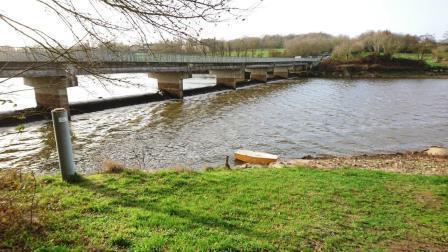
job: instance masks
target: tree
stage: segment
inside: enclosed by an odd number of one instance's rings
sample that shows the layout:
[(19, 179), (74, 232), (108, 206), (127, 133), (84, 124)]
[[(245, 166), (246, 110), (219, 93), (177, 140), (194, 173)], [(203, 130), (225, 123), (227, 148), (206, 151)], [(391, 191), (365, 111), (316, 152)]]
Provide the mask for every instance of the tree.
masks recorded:
[(418, 36), (416, 36), (407, 34), (401, 38), (401, 45), (400, 52), (405, 53), (416, 53), (417, 51), (419, 40)]
[(381, 36), (378, 32), (370, 31), (365, 33), (364, 33), (359, 36), (360, 41), (362, 41), (366, 51), (370, 51), (374, 53), (376, 55), (380, 55), (381, 51), (381, 46), (382, 40)]
[(418, 59), (423, 60), (425, 54), (430, 53), (431, 53), (433, 48), (436, 46), (436, 42), (434, 36), (429, 34), (424, 35), (420, 36), (418, 46)]
[(448, 45), (439, 45), (432, 50), (432, 54), (436, 61), (436, 62), (440, 63), (440, 62), (448, 60)]
[(84, 47), (86, 40), (91, 45), (97, 45), (111, 49), (110, 42), (121, 36), (136, 37), (142, 45), (150, 45), (149, 41), (156, 35), (164, 40), (168, 38), (179, 38), (191, 40), (196, 42), (204, 23), (216, 23), (231, 18), (239, 19), (243, 17), (244, 10), (234, 7), (232, 0), (177, 0), (163, 1), (157, 0), (153, 1), (141, 0), (93, 0), (85, 1), (63, 0), (33, 0), (59, 19), (65, 26), (67, 33), (73, 37), (73, 44), (68, 46), (64, 44), (48, 31), (43, 31), (24, 21), (12, 18), (4, 7), (0, 12), (0, 23), (7, 26), (36, 45), (46, 50), (52, 57), (75, 62), (75, 58), (70, 54), (75, 46), (86, 51), (91, 48)]
[(350, 38), (346, 37), (333, 49), (332, 56), (333, 58), (338, 59), (349, 60), (352, 56), (353, 45), (353, 41)]
[(285, 48), (290, 56), (312, 56), (319, 55), (326, 52), (331, 52), (337, 44), (337, 38), (334, 37), (328, 34), (322, 33), (310, 33), (308, 34), (293, 36), (293, 37), (285, 41)]
[(376, 55), (380, 55), (382, 53), (387, 57), (392, 57), (394, 53), (401, 52), (413, 52), (418, 44), (418, 39), (416, 36), (396, 34), (386, 30), (384, 31), (371, 31), (361, 34), (358, 38), (361, 43), (366, 51), (372, 52)]
[(260, 40), (261, 42), (260, 38), (252, 37), (247, 37), (242, 39), (246, 42), (245, 43), (246, 47), (249, 52), (250, 50), (250, 54), (248, 51), (249, 56), (254, 57), (255, 57), (255, 55), (256, 49), (260, 48), (261, 45)]
[(265, 35), (261, 40), (261, 49), (280, 49), (284, 47), (284, 37), (283, 37), (279, 35)]
[(394, 34), (389, 31), (384, 31), (379, 34), (381, 43), (382, 50), (384, 54), (384, 56), (391, 58), (392, 57), (394, 53), (398, 52), (401, 46), (399, 36)]

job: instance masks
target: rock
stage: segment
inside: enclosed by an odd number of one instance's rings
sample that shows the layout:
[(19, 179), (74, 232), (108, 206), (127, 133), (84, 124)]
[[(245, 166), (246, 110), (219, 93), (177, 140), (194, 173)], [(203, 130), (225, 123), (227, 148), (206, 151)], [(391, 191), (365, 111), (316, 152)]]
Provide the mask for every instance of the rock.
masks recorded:
[(306, 159), (295, 159), (293, 160), (289, 160), (285, 162), (287, 164), (285, 165), (292, 166), (306, 166), (310, 165), (310, 164), (312, 160)]
[(277, 168), (275, 169), (280, 168), (284, 168), (285, 166), (286, 165), (282, 162), (273, 162), (275, 163), (271, 163), (269, 166), (269, 168)]
[(344, 68), (343, 72), (343, 76), (346, 78), (351, 78), (351, 74), (347, 68)]
[(448, 150), (447, 148), (437, 147), (432, 147), (425, 151), (424, 152), (424, 153), (430, 156), (444, 157), (448, 157)]
[(267, 166), (265, 166), (256, 164), (246, 163), (245, 164), (234, 166), (233, 169), (241, 169), (256, 168), (263, 168)]
[(250, 167), (249, 164), (245, 163), (247, 164), (238, 165), (233, 167), (233, 169), (245, 169)]

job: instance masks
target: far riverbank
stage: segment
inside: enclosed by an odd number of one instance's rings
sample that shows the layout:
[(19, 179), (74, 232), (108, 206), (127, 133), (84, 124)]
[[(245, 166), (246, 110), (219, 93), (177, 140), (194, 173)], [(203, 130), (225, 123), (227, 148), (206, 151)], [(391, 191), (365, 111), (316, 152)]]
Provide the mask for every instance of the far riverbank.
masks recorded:
[(448, 67), (441, 67), (429, 66), (423, 61), (408, 59), (392, 58), (381, 56), (376, 56), (370, 55), (370, 56), (354, 60), (347, 61), (329, 60), (324, 61), (311, 72), (311, 76), (325, 78), (360, 78), (377, 79), (385, 78), (418, 79), (423, 79), (427, 78), (432, 79), (448, 79)]
[[(270, 165), (270, 167), (277, 168), (296, 166), (304, 166), (321, 169), (337, 169), (343, 167), (349, 167), (363, 169), (409, 174), (432, 175), (448, 176), (448, 149), (442, 148), (431, 148), (423, 151), (412, 151), (399, 153), (385, 154), (371, 154), (352, 156), (322, 156), (316, 157), (310, 156), (306, 156), (300, 159), (281, 160)], [(253, 167), (262, 167), (257, 165), (245, 164), (234, 167), (235, 169)]]

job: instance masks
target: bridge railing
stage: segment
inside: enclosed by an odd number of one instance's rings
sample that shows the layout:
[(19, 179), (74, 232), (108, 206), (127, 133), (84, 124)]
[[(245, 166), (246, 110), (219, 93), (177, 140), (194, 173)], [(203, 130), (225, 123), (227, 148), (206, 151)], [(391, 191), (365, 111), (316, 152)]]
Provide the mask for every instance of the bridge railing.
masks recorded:
[(207, 63), (211, 64), (215, 63), (219, 64), (226, 63), (244, 64), (251, 63), (274, 63), (315, 62), (319, 60), (315, 58), (305, 58), (301, 59), (289, 58), (267, 58), (245, 57), (230, 57), (210, 56), (194, 55), (172, 54), (156, 54), (147, 52), (117, 51), (112, 51), (96, 49), (87, 51), (81, 50), (62, 51), (53, 53), (41, 48), (26, 48), (0, 47), (0, 61), (5, 62), (69, 62), (73, 61), (82, 62), (138, 62), (171, 63)]

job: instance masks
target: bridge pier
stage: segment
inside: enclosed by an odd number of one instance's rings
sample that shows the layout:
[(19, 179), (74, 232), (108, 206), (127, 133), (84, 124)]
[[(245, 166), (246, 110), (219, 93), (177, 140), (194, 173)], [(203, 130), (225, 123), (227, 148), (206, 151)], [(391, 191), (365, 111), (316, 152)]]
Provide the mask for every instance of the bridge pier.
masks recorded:
[(250, 80), (253, 81), (253, 80), (263, 82), (267, 82), (268, 76), (268, 69), (260, 68), (256, 68), (252, 69), (248, 69), (248, 70), (250, 73)]
[(216, 75), (217, 81), (217, 85), (227, 87), (232, 89), (236, 89), (238, 81), (239, 82), (241, 82), (245, 80), (245, 75), (243, 71), (239, 70), (210, 70), (209, 73), (213, 75)]
[(289, 72), (293, 74), (300, 75), (306, 75), (307, 70), (307, 66), (305, 65), (297, 65), (293, 67), (292, 66)]
[(183, 98), (183, 79), (188, 78), (189, 78), (189, 74), (186, 72), (152, 72), (147, 75), (151, 78), (157, 79), (158, 81), (158, 87), (159, 91), (163, 91), (161, 92), (166, 95), (181, 99)]
[(276, 77), (285, 78), (285, 79), (289, 77), (289, 67), (274, 67), (274, 69), (273, 73), (274, 77)]
[(77, 86), (77, 81), (76, 76), (67, 77), (65, 76), (58, 77), (24, 77), (24, 83), (25, 85), (33, 87), (34, 89), (37, 106), (38, 109), (49, 111), (56, 108), (65, 108), (69, 113), (70, 109), (67, 93), (67, 87)]

